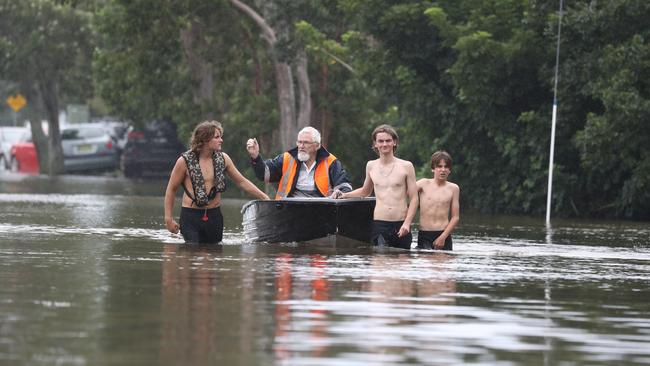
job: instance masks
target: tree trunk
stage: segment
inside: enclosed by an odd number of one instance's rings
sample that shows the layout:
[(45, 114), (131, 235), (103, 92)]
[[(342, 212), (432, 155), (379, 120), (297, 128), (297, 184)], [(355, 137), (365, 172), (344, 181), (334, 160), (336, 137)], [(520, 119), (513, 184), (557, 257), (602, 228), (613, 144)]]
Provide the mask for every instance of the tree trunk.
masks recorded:
[(296, 59), (296, 69), (299, 97), (299, 109), (297, 121), (297, 131), (311, 124), (312, 112), (312, 107), (310, 83), (308, 73), (308, 60), (305, 50), (300, 50)]
[(32, 137), (32, 141), (35, 147), (38, 161), (39, 165), (40, 174), (49, 174), (49, 169), (48, 138), (44, 132), (40, 118), (30, 118), (30, 126)]
[[(290, 64), (277, 58), (275, 49), (277, 42), (276, 30), (270, 26), (262, 16), (246, 4), (239, 0), (229, 0), (233, 5), (252, 19), (260, 28), (262, 32), (262, 36), (266, 41), (268, 45), (274, 65), (280, 117), (279, 131), (279, 140), (281, 149), (287, 149), (295, 146), (295, 141), (299, 126), (306, 126), (309, 122), (312, 113), (310, 87), (307, 71), (307, 60), (304, 50), (299, 55), (296, 61), (298, 83), (300, 96), (300, 104), (299, 115), (296, 117), (296, 97), (292, 70)], [(302, 54), (305, 60), (300, 60)]]
[(32, 141), (35, 147), (39, 166), (40, 174), (49, 174), (49, 160), (47, 136), (44, 131), (41, 123), (43, 114), (42, 107), (39, 103), (42, 99), (39, 92), (29, 86), (24, 86), (20, 89), (26, 90), (26, 99), (32, 101), (26, 109), (26, 117), (29, 122), (32, 137)]
[(328, 147), (332, 125), (331, 127), (331, 121), (330, 114), (328, 108), (328, 67), (326, 63), (322, 63), (321, 67), (319, 91), (322, 99), (323, 97), (323, 101), (321, 101), (319, 109), (322, 145)]
[(293, 77), (290, 66), (283, 62), (275, 62), (275, 68), (279, 108), (280, 110), (280, 139), (281, 149), (287, 149), (295, 145), (295, 140), (297, 132), (296, 124), (295, 99), (295, 95), (293, 83)]
[[(204, 59), (197, 50), (205, 46), (201, 41), (203, 33), (203, 26), (194, 19), (190, 21), (188, 27), (180, 31), (180, 36), (181, 44), (189, 66), (190, 71), (194, 80), (198, 85), (194, 92), (194, 102), (202, 107), (208, 106), (213, 102), (214, 86), (214, 80), (212, 68), (212, 64)], [(211, 108), (207, 108), (204, 118), (213, 119), (214, 115)]]
[(48, 122), (48, 175), (59, 175), (64, 173), (63, 152), (61, 144), (61, 140), (59, 122), (59, 104), (57, 91), (58, 91), (57, 85), (50, 83), (44, 83), (40, 85), (40, 92)]

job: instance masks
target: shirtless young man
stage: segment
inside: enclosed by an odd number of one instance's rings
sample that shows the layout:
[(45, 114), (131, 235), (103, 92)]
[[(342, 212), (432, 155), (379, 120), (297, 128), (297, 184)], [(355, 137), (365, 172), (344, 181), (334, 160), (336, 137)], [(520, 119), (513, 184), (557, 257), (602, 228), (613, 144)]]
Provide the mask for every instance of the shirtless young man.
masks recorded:
[[(164, 219), (166, 227), (172, 233), (181, 232), (186, 243), (217, 243), (222, 240), (223, 232), (223, 217), (220, 210), (221, 192), (225, 191), (225, 175), (250, 195), (260, 199), (269, 199), (268, 195), (260, 190), (240, 173), (229, 156), (221, 151), (223, 140), (223, 129), (220, 123), (215, 121), (207, 121), (199, 124), (195, 129), (192, 135), (190, 150), (182, 154), (177, 160), (170, 176), (165, 195), (164, 204)], [(184, 190), (180, 219), (180, 226), (173, 218), (173, 208), (177, 190), (181, 185)]]
[(374, 190), (376, 201), (373, 217), (372, 242), (376, 245), (385, 245), (407, 249), (411, 248), (412, 236), (410, 230), (410, 226), (417, 211), (418, 199), (415, 171), (412, 163), (394, 156), (394, 152), (398, 144), (398, 136), (395, 130), (389, 125), (380, 125), (372, 132), (373, 148), (380, 158), (368, 162), (366, 168), (366, 177), (362, 187), (348, 193), (335, 194), (334, 197), (345, 198), (369, 196)]
[(451, 233), (459, 221), (459, 200), (460, 190), (457, 184), (447, 181), (452, 165), (452, 158), (446, 151), (436, 151), (431, 158), (431, 166), (433, 174), (433, 179), (421, 179), (417, 181), (417, 185), (420, 198), (420, 228), (418, 236), (418, 248), (427, 249), (433, 249), (452, 250), (452, 242)]

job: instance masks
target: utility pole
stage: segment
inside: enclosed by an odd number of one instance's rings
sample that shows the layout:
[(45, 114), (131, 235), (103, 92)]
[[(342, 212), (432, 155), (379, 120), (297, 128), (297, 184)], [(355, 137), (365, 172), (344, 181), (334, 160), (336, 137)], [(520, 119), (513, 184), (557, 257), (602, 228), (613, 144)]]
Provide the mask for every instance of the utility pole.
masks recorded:
[(557, 114), (557, 90), (558, 80), (559, 60), (560, 46), (561, 24), (562, 18), (563, 0), (560, 0), (557, 37), (556, 56), (554, 90), (552, 117), (551, 137), (550, 144), (549, 164), (548, 173), (546, 219), (546, 224), (550, 226), (550, 215), (551, 209), (552, 189), (553, 171), (554, 159), (555, 137)]

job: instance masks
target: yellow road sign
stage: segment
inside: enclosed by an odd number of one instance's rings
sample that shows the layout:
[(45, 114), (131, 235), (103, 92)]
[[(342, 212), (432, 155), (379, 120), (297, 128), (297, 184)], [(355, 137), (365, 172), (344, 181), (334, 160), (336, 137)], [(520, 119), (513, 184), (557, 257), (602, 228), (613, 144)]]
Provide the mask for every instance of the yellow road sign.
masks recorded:
[(16, 94), (18, 95), (13, 95), (8, 97), (6, 101), (8, 105), (12, 108), (14, 112), (17, 112), (24, 107), (27, 103), (26, 99), (20, 94)]

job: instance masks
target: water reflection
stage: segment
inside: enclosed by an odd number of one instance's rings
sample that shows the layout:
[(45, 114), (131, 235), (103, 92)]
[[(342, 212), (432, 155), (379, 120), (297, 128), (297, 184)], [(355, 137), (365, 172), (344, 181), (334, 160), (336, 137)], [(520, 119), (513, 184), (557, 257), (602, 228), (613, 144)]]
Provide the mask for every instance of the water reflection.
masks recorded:
[[(276, 275), (275, 284), (275, 330), (274, 335), (275, 339), (282, 339), (290, 329), (289, 326), (291, 323), (291, 314), (289, 300), (291, 299), (292, 285), (291, 263), (292, 259), (291, 254), (283, 254), (276, 259), (275, 270)], [(275, 357), (283, 360), (289, 358), (289, 351), (281, 342), (274, 347)]]
[[(456, 301), (453, 295), (455, 291), (455, 280), (448, 275), (447, 268), (452, 264), (454, 256), (444, 253), (434, 252), (429, 255), (424, 255), (414, 258), (409, 254), (401, 254), (394, 256), (376, 256), (371, 258), (371, 265), (373, 273), (364, 289), (373, 294), (372, 301), (385, 302), (406, 302), (413, 301), (419, 303), (442, 304), (452, 304)], [(400, 268), (404, 271), (422, 271), (418, 275), (419, 280), (415, 280), (410, 272), (407, 277), (398, 273), (390, 274), (396, 268)]]
[[(319, 255), (297, 256), (290, 253), (281, 253), (275, 260), (275, 329), (274, 352), (277, 358), (293, 364), (318, 364), (334, 357), (344, 364), (367, 363), (369, 359), (374, 364), (388, 364), (409, 359), (414, 344), (429, 344), (426, 335), (421, 339), (409, 329), (426, 324), (449, 324), (454, 322), (454, 314), (449, 314), (443, 309), (456, 303), (456, 283), (448, 271), (455, 257), (442, 253), (431, 255), (413, 255), (406, 253), (394, 253), (367, 257), (360, 263), (356, 257)], [(441, 345), (425, 346), (427, 357), (432, 356), (442, 359), (450, 359), (449, 352)], [(346, 280), (350, 271), (362, 271), (353, 284)], [(420, 274), (413, 278), (414, 271)]]
[[(365, 324), (375, 330), (371, 334), (374, 346), (384, 348), (384, 356), (392, 354), (394, 356), (375, 361), (389, 363), (414, 359), (419, 361), (434, 360), (441, 365), (447, 362), (459, 362), (448, 348), (452, 344), (447, 344), (444, 338), (436, 337), (434, 332), (413, 332), (408, 328), (427, 327), (434, 329), (440, 327), (444, 329), (449, 324), (455, 323), (455, 314), (446, 312), (447, 306), (456, 305), (456, 282), (448, 271), (454, 260), (454, 256), (444, 253), (435, 252), (415, 257), (408, 254), (399, 254), (395, 256), (376, 256), (371, 259), (372, 276), (361, 289), (370, 295), (370, 301), (382, 304), (378, 306), (372, 305), (368, 309), (375, 313), (370, 319), (372, 324)], [(416, 279), (412, 272), (419, 272)], [(371, 353), (373, 349), (369, 348), (366, 352)], [(420, 352), (412, 352), (418, 348)], [(437, 339), (434, 343), (430, 339)]]
[(206, 364), (261, 365), (284, 364), (312, 365), (479, 364), (537, 365), (541, 364), (638, 365), (650, 362), (650, 305), (646, 299), (650, 289), (650, 227), (647, 223), (555, 221), (549, 229), (538, 219), (508, 217), (466, 217), (454, 233), (455, 251), (450, 253), (427, 251), (382, 251), (369, 247), (344, 247), (329, 243), (247, 243), (241, 235), (241, 201), (224, 200), (225, 230), (224, 245), (204, 247), (182, 245), (182, 239), (169, 235), (162, 225), (162, 196), (128, 194), (145, 189), (132, 182), (121, 188), (117, 179), (104, 183), (65, 177), (51, 181), (39, 178), (33, 181), (0, 182), (0, 328), (0, 364)]
[(553, 229), (551, 223), (546, 223), (545, 230), (546, 228), (546, 234), (545, 238), (546, 244), (553, 244)]
[(215, 305), (219, 287), (218, 278), (214, 274), (215, 255), (222, 252), (222, 245), (204, 246), (189, 246), (168, 244), (163, 247), (161, 312), (162, 324), (162, 332), (160, 350), (160, 361), (169, 364), (207, 365), (211, 355), (219, 351), (218, 347), (223, 345), (215, 344), (212, 335), (221, 330), (213, 328), (216, 323), (215, 317), (219, 315)]
[[(293, 347), (289, 344), (298, 324), (299, 332), (303, 339), (302, 343), (311, 345), (308, 351), (310, 357), (320, 357), (327, 348), (327, 339), (326, 332), (329, 320), (329, 312), (324, 302), (330, 300), (330, 284), (326, 276), (327, 264), (327, 256), (315, 254), (306, 257), (310, 277), (303, 282), (299, 280), (294, 282), (293, 266), (294, 256), (288, 253), (282, 253), (275, 260), (275, 330), (274, 334), (275, 340), (274, 352), (277, 359), (282, 360), (287, 360), (293, 357)], [(294, 313), (292, 306), (295, 299), (309, 299), (311, 306), (304, 312)]]

